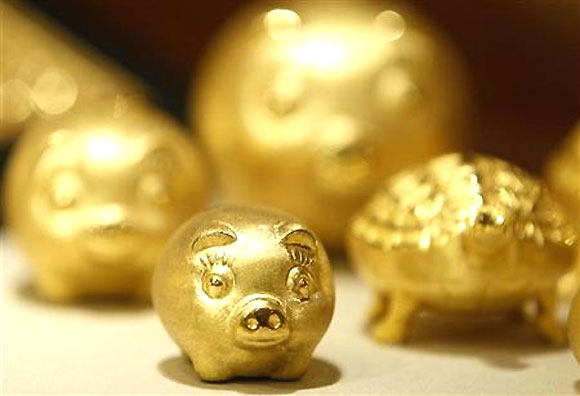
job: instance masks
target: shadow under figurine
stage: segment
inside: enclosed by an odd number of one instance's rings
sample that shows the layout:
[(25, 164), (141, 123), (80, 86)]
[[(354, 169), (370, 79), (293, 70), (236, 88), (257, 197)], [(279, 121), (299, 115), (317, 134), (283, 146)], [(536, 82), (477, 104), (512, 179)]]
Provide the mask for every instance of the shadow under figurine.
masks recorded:
[(6, 180), (6, 218), (9, 229), (30, 260), (38, 292), (43, 298), (57, 302), (68, 302), (84, 298), (131, 297), (148, 301), (153, 268), (167, 239), (182, 222), (202, 207), (207, 193), (200, 155), (174, 122), (145, 103), (128, 103), (121, 96), (79, 107), (58, 119), (37, 121), (22, 136), (10, 159)]
[(223, 381), (236, 377), (267, 377), (283, 380), (299, 379), (306, 372), (314, 349), (329, 326), (334, 306), (334, 288), (330, 264), (322, 244), (312, 233), (293, 218), (278, 212), (255, 208), (225, 206), (208, 210), (195, 216), (178, 230), (168, 243), (154, 274), (152, 294), (154, 305), (167, 331), (193, 363), (194, 369), (203, 381)]
[(390, 179), (353, 221), (349, 237), (350, 253), (359, 272), (377, 292), (376, 303), (371, 313), (373, 338), (381, 342), (398, 343), (404, 340), (413, 317), (424, 308), (467, 314), (494, 312), (517, 311), (528, 301), (537, 301), (538, 314), (530, 318), (544, 336), (557, 345), (565, 342), (565, 329), (556, 317), (558, 280), (572, 268), (577, 240), (573, 227), (566, 222), (563, 211), (552, 199), (543, 185), (518, 168), (498, 159), (478, 155), (470, 156), (451, 154), (433, 160), (422, 166), (402, 172)]

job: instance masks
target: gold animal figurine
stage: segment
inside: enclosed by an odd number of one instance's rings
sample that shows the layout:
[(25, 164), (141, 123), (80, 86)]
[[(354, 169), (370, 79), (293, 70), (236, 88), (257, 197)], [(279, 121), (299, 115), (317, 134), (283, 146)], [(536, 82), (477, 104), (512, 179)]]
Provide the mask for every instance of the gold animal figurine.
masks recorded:
[(432, 160), (423, 165), (394, 175), (355, 217), (351, 226), (348, 241), (351, 257), (359, 273), (376, 290), (376, 304), (371, 313), (373, 338), (384, 343), (399, 343), (405, 340), (412, 318), (423, 309), (470, 313), (501, 312), (519, 310), (527, 301), (538, 301), (538, 314), (532, 319), (539, 332), (557, 345), (565, 342), (565, 331), (556, 318), (556, 288), (558, 280), (572, 268), (577, 240), (573, 227), (566, 222), (563, 211), (552, 199), (544, 186), (522, 170), (499, 159), (478, 155), (449, 154)]
[(203, 206), (207, 192), (203, 163), (199, 154), (174, 122), (148, 105), (116, 98), (77, 108), (61, 118), (36, 122), (23, 135), (10, 160), (5, 187), (6, 217), (9, 229), (30, 259), (38, 292), (45, 299), (61, 302), (94, 297), (123, 296), (149, 299), (153, 268), (166, 240), (180, 224)]
[(237, 377), (267, 377), (283, 380), (297, 379), (306, 372), (313, 351), (327, 329), (333, 313), (334, 301), (333, 281), (330, 264), (321, 242), (297, 220), (282, 213), (258, 208), (227, 206), (211, 209), (196, 215), (179, 229), (167, 244), (165, 251), (155, 270), (152, 291), (154, 305), (168, 333), (192, 361), (194, 369), (203, 381), (222, 381)]
[(467, 100), (465, 76), (455, 51), (435, 27), (413, 10), (378, 2), (287, 2), (287, 8), (268, 9), (261, 5), (250, 6), (228, 25), (212, 47), (194, 85), (191, 119), (208, 149), (223, 186), (226, 201), (231, 203), (273, 206), (296, 215), (312, 228), (329, 248), (342, 248), (349, 219), (372, 193), (383, 178), (405, 166), (457, 148), (462, 142)]

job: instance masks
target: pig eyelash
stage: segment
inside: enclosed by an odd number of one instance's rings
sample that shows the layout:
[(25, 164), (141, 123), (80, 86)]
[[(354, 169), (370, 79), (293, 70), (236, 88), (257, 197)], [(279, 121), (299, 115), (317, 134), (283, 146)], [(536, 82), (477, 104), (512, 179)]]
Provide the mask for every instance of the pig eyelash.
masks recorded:
[(298, 245), (292, 245), (287, 247), (287, 250), (291, 259), (300, 264), (307, 265), (311, 265), (314, 260), (313, 252), (309, 249)]
[(217, 265), (221, 265), (230, 266), (230, 260), (223, 251), (220, 253), (209, 253), (201, 257), (200, 261), (205, 267), (209, 269)]

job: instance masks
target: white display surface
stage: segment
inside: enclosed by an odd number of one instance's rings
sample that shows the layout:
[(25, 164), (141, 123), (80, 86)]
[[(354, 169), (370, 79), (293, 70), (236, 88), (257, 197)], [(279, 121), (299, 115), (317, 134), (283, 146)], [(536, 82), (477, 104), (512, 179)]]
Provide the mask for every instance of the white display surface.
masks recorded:
[(3, 389), (4, 393), (53, 393), (208, 394), (216, 392), (222, 394), (252, 393), (261, 394), (340, 394), (465, 393), (580, 394), (580, 369), (569, 349), (554, 349), (544, 344), (528, 324), (509, 319), (461, 319), (436, 316), (423, 316), (416, 320), (409, 345), (394, 347), (376, 344), (366, 335), (363, 324), (371, 293), (343, 265), (335, 272), (337, 297), (336, 311), (330, 329), (316, 351), (310, 370), (300, 382), (279, 382), (263, 380), (243, 380), (220, 384), (210, 384), (201, 382), (166, 334), (151, 307), (95, 303), (72, 306), (55, 306), (38, 300), (29, 286), (25, 260), (11, 241), (0, 234), (0, 256), (3, 279), (3, 292), (1, 313)]

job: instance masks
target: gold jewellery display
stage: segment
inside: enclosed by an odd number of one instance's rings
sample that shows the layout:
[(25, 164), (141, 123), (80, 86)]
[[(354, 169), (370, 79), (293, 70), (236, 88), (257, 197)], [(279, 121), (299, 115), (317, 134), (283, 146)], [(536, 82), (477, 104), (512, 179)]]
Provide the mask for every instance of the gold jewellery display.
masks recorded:
[[(324, 246), (351, 263), (354, 269), (335, 267), (346, 278), (356, 272), (362, 280), (360, 291), (375, 294), (370, 316), (371, 345), (404, 343), (410, 336), (413, 318), (426, 311), (459, 317), (522, 314), (548, 342), (562, 347), (568, 341), (580, 361), (580, 294), (574, 299), (565, 329), (567, 307), (578, 285), (578, 237), (580, 230), (580, 124), (546, 163), (545, 182), (503, 159), (468, 152), (468, 124), (472, 108), (470, 82), (458, 53), (440, 30), (417, 11), (406, 6), (362, 1), (285, 2), (287, 8), (265, 8), (263, 2), (247, 6), (217, 36), (195, 75), (188, 109), (193, 131), (189, 131), (147, 99), (143, 85), (31, 11), (14, 2), (2, 3), (2, 72), (0, 76), (0, 146), (9, 154), (1, 192), (6, 229), (30, 263), (33, 284), (46, 309), (65, 310), (68, 305), (99, 301), (151, 302), (163, 325), (188, 362), (186, 372), (213, 383), (241, 377), (297, 380), (307, 373), (314, 351), (330, 326), (335, 304), (334, 271)], [(345, 298), (340, 302), (358, 313), (365, 304)], [(157, 365), (163, 375), (170, 359)], [(200, 148), (191, 135), (200, 134)]]

